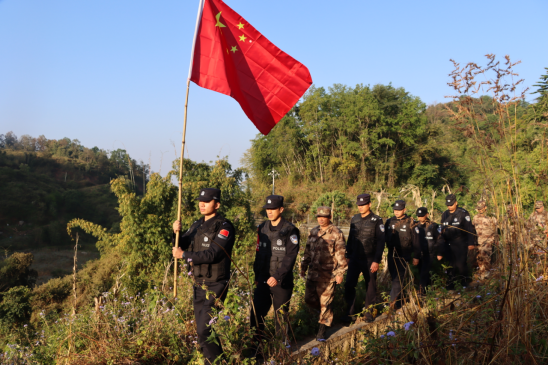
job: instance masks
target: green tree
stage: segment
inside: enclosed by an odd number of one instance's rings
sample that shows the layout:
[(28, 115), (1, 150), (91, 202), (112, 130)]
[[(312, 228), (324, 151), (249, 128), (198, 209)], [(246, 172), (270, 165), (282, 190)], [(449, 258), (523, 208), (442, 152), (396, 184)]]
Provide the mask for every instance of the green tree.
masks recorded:
[[(125, 267), (124, 275), (129, 285), (136, 290), (153, 284), (153, 280), (162, 278), (167, 266), (172, 259), (172, 224), (176, 217), (177, 201), (177, 187), (171, 183), (173, 177), (178, 175), (176, 170), (172, 170), (164, 179), (158, 174), (152, 174), (144, 196), (139, 196), (129, 187), (127, 178), (120, 177), (111, 181), (111, 187), (119, 202), (118, 210), (122, 218), (119, 233), (108, 233), (106, 229), (96, 224), (79, 219), (72, 220), (67, 227), (70, 234), (74, 228), (80, 228), (98, 238), (97, 245), (102, 253), (117, 252), (124, 258), (123, 263)], [(243, 174), (241, 169), (233, 170), (224, 158), (211, 165), (184, 160), (185, 171), (182, 194), (182, 219), (183, 227), (188, 227), (200, 217), (198, 203), (196, 199), (199, 189), (205, 187), (216, 187), (222, 189), (222, 207), (220, 211), (235, 224), (237, 245), (244, 250), (252, 246), (253, 222), (249, 204), (249, 193), (241, 189)], [(174, 166), (178, 166), (178, 162), (174, 161)]]

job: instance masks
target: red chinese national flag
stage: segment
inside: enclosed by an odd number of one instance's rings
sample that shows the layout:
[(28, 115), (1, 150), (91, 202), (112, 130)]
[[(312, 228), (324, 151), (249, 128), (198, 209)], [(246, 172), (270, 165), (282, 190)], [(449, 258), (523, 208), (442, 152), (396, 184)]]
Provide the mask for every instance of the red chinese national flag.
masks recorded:
[(260, 132), (266, 135), (298, 101), (312, 83), (311, 75), (306, 67), (278, 48), (221, 0), (205, 0), (201, 21), (198, 30), (194, 53), (191, 80), (199, 86), (231, 96), (238, 101), (243, 110)]

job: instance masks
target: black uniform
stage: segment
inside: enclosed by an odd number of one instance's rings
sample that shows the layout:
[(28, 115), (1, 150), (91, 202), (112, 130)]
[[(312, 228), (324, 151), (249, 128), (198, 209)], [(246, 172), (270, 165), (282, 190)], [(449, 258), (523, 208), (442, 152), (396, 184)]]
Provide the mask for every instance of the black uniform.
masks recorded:
[(440, 235), (439, 225), (427, 218), (424, 224), (418, 222), (417, 226), (419, 229), (419, 240), (421, 249), (421, 253), (419, 267), (421, 292), (424, 292), (425, 288), (430, 284), (430, 272), (433, 263), (437, 260), (437, 256), (444, 256), (445, 252), (443, 248), (439, 246), (438, 241), (439, 233)]
[[(258, 226), (258, 237), (255, 261), (253, 265), (257, 286), (254, 292), (253, 301), (255, 312), (252, 307), (250, 318), (252, 327), (256, 327), (258, 321), (259, 335), (264, 328), (264, 319), (273, 304), (276, 317), (281, 306), (284, 317), (276, 319), (276, 332), (279, 333), (281, 327), (280, 322), (288, 323), (288, 309), (293, 289), (293, 269), (299, 250), (300, 235), (299, 230), (293, 225), (282, 217), (277, 226), (273, 226), (269, 220)], [(271, 288), (266, 282), (272, 276), (279, 283)]]
[(455, 280), (459, 280), (463, 286), (466, 285), (468, 274), (467, 260), (468, 256), (468, 246), (476, 246), (475, 236), (476, 232), (471, 220), (469, 213), (463, 208), (458, 207), (452, 214), (448, 210), (443, 213), (441, 219), (441, 233), (438, 240), (440, 245), (447, 245), (447, 257), (452, 268), (448, 270), (448, 277), (449, 281), (448, 289), (454, 289), (454, 284)]
[(388, 219), (385, 224), (387, 232), (386, 235), (386, 242), (388, 249), (388, 266), (392, 281), (392, 286), (390, 294), (391, 305), (398, 309), (401, 305), (401, 297), (403, 285), (403, 281), (407, 274), (408, 264), (411, 260), (413, 254), (415, 258), (420, 258), (421, 254), (421, 249), (419, 241), (419, 230), (414, 220), (406, 214), (398, 220), (395, 216)]
[[(194, 223), (186, 233), (179, 237), (179, 246), (184, 252), (183, 260), (191, 263), (193, 275), (196, 281), (193, 297), (194, 312), (197, 329), (198, 340), (204, 355), (211, 364), (223, 351), (221, 345), (206, 340), (211, 334), (210, 324), (212, 308), (217, 297), (223, 302), (227, 293), (231, 262), (226, 253), (230, 256), (235, 242), (235, 231), (232, 223), (221, 215), (218, 214), (206, 221), (202, 218)], [(206, 299), (206, 290), (201, 288), (205, 284), (208, 290), (216, 294)], [(172, 242), (176, 240), (174, 234)]]
[(360, 306), (355, 304), (356, 288), (360, 274), (363, 273), (367, 288), (365, 303), (366, 310), (372, 305), (376, 304), (377, 278), (377, 272), (373, 273), (370, 270), (372, 263), (380, 263), (383, 254), (385, 241), (385, 229), (381, 218), (371, 212), (363, 219), (360, 214), (357, 214), (351, 219), (350, 230), (347, 242), (347, 251), (346, 255), (349, 259), (348, 270), (345, 285), (345, 298), (348, 308), (348, 315), (352, 316), (359, 311)]

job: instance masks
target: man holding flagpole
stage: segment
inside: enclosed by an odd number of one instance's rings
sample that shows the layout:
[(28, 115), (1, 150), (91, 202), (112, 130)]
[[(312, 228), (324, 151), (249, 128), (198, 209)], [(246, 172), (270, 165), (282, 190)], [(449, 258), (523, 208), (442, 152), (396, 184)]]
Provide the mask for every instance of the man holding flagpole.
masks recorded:
[[(194, 312), (199, 343), (207, 360), (212, 364), (223, 352), (221, 345), (206, 341), (211, 334), (212, 318), (211, 314), (217, 300), (223, 302), (227, 294), (227, 287), (230, 274), (231, 259), (230, 257), (235, 239), (235, 231), (232, 223), (217, 212), (220, 207), (221, 190), (212, 188), (201, 189), (198, 199), (200, 212), (204, 216), (192, 224), (188, 231), (178, 238), (178, 244), (173, 249), (174, 258), (183, 259), (191, 264), (191, 270), (190, 274), (194, 276), (195, 283), (193, 295)], [(175, 242), (177, 232), (181, 231), (181, 222), (176, 220), (173, 224), (173, 241)], [(215, 295), (207, 295), (207, 292), (213, 292)]]
[[(177, 245), (186, 241), (180, 240), (182, 197), (183, 167), (186, 133), (189, 89), (191, 81), (202, 87), (231, 96), (239, 103), (243, 111), (264, 136), (292, 109), (313, 82), (310, 73), (305, 66), (281, 50), (221, 0), (199, 0), (199, 5), (186, 90), (183, 131), (179, 172), (179, 188), (177, 218), (173, 228), (175, 232), (173, 254), (175, 258), (174, 271), (174, 297), (177, 297), (177, 260), (183, 257), (183, 252)], [(202, 340), (206, 333), (199, 328), (200, 343), (208, 360), (212, 363), (223, 350)], [(212, 204), (216, 207), (219, 202), (212, 199), (208, 204)], [(232, 224), (232, 231), (228, 230), (229, 237), (234, 234)], [(205, 219), (201, 222), (205, 225), (209, 221)], [(202, 266), (207, 262), (201, 261)], [(233, 241), (230, 245), (225, 247), (232, 247)], [(195, 301), (195, 314), (197, 309)]]

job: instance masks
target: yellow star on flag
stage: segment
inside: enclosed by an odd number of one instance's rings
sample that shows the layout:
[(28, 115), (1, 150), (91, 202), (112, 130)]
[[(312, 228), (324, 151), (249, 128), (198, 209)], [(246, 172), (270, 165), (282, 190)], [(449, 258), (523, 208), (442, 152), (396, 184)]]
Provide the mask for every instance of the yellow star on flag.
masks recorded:
[(245, 40), (248, 38), (244, 36), (246, 35), (242, 35), (238, 38), (240, 38), (240, 41), (245, 42)]
[(234, 54), (237, 50), (238, 51), (237, 47), (235, 46), (234, 45), (231, 49), (231, 50)]
[(215, 17), (217, 21), (216, 25), (214, 26), (218, 27), (217, 26), (221, 28), (226, 26), (220, 22), (221, 12), (219, 12)]
[(237, 25), (239, 29), (243, 29), (244, 28), (244, 24), (242, 24), (241, 22)]

